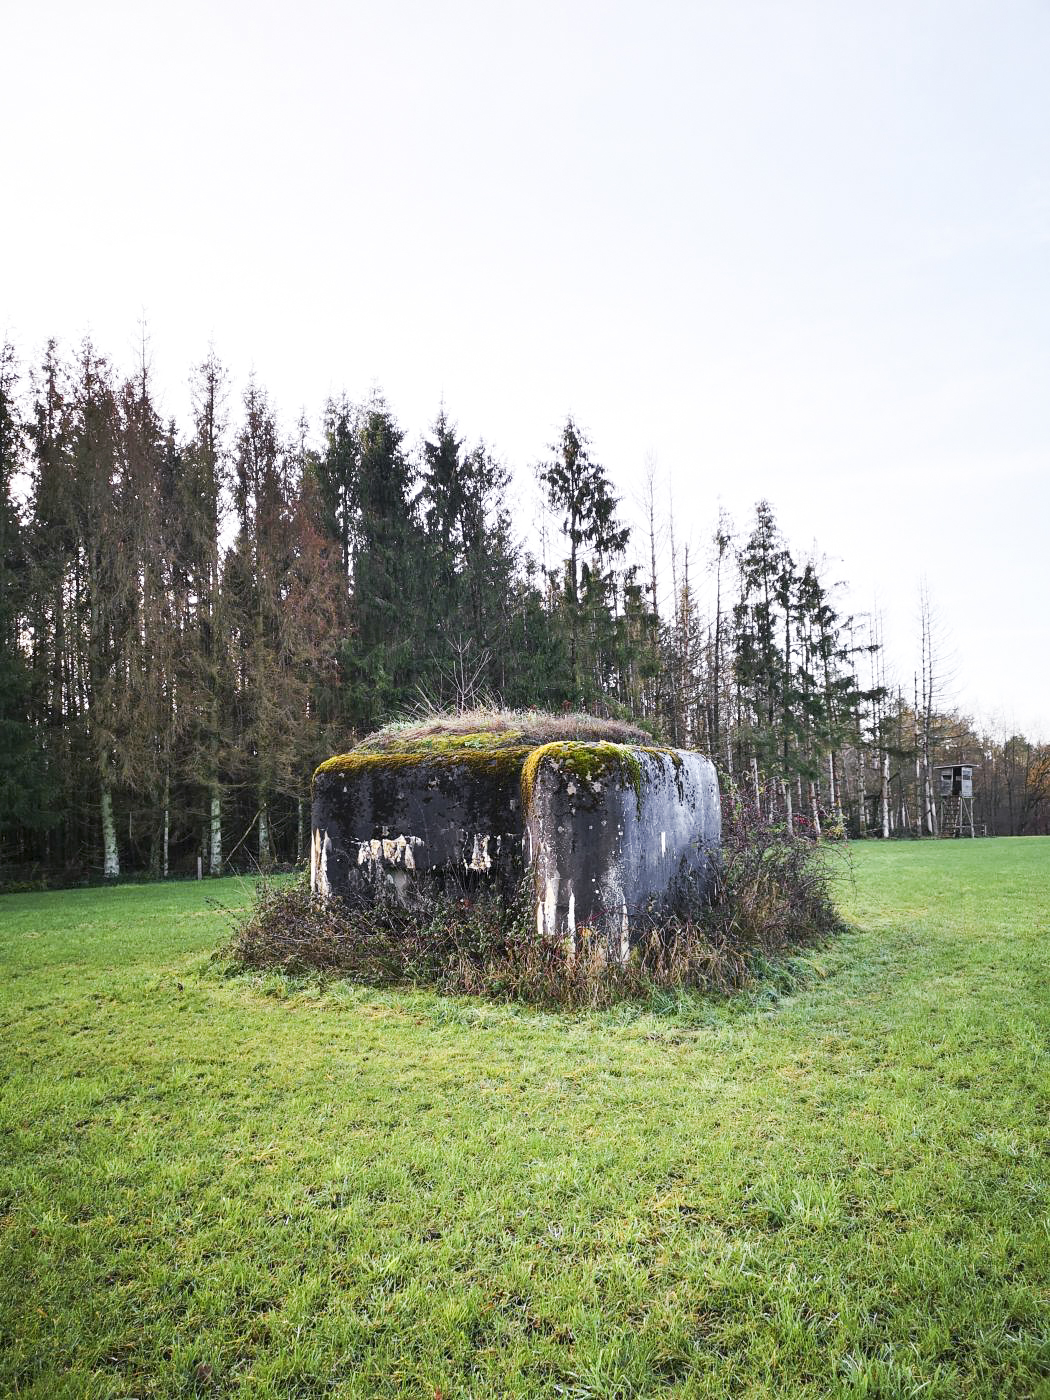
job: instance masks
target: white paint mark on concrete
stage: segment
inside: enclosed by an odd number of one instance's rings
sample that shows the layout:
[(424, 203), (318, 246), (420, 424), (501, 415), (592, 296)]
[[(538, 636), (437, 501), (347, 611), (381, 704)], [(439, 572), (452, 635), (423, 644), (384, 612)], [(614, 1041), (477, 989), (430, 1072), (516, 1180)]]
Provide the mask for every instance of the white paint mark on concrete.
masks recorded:
[(396, 838), (376, 838), (358, 843), (357, 865), (362, 866), (367, 865), (373, 867), (373, 872), (381, 866), (389, 868), (402, 868), (413, 871), (416, 867), (413, 849), (424, 845), (421, 837), (400, 835)]
[(559, 883), (559, 876), (555, 874), (547, 879), (544, 900), (544, 931), (552, 937), (556, 931), (557, 900)]
[(330, 887), (327, 870), (327, 863), (328, 853), (331, 846), (331, 839), (326, 831), (321, 846), (319, 870), (318, 891), (326, 899), (330, 894)]
[(487, 835), (475, 834), (473, 840), (473, 848), (469, 859), (464, 855), (464, 864), (466, 868), (484, 873), (490, 871), (492, 864), (492, 859), (488, 849), (490, 837)]

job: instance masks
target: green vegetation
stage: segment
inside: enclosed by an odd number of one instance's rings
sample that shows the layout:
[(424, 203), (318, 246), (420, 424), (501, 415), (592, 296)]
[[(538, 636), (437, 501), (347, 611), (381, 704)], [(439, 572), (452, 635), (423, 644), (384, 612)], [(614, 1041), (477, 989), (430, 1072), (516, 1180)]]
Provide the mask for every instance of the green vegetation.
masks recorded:
[(373, 769), (408, 767), (424, 759), (448, 766), (469, 764), (476, 770), (498, 777), (520, 774), (528, 759), (528, 772), (522, 777), (525, 791), (530, 790), (540, 752), (557, 757), (582, 776), (592, 779), (615, 768), (625, 773), (641, 801), (641, 765), (629, 746), (650, 738), (633, 724), (578, 714), (555, 715), (539, 711), (525, 712), (478, 708), (463, 713), (436, 713), (421, 721), (399, 720), (368, 736), (350, 752), (331, 757), (317, 766), (316, 773), (348, 774)]
[[(757, 502), (753, 523), (735, 535), (726, 517), (690, 526), (700, 549), (682, 573), (649, 478), (644, 530), (628, 530), (610, 480), (581, 426), (568, 417), (534, 469), (547, 509), (512, 502), (511, 469), (480, 442), (471, 447), (443, 408), (417, 448), (378, 389), (358, 404), (337, 393), (314, 425), (287, 417), (252, 375), (239, 404), (229, 401), (229, 374), (212, 352), (191, 376), (190, 414), (179, 424), (162, 411), (145, 351), (128, 377), (86, 338), (71, 356), (50, 340), (36, 366), (0, 342), (0, 888), (195, 873), (199, 858), (209, 875), (301, 862), (307, 850), (311, 775), (320, 762), (364, 744), (364, 751), (457, 753), (575, 741), (668, 745), (702, 751), (787, 829), (930, 836), (962, 823), (962, 807), (934, 796), (941, 762), (978, 765), (977, 830), (1029, 835), (1050, 833), (1050, 745), (976, 731), (966, 716), (945, 713), (933, 615), (923, 592), (912, 701), (879, 683), (881, 628), (840, 615), (836, 587), (788, 545), (769, 502)], [(392, 717), (420, 707), (455, 712), (390, 723)]]
[(4, 1048), (0, 1391), (27, 1396), (570, 1396), (1036, 1396), (1050, 1392), (1050, 1184), (1048, 1180), (1050, 840), (861, 845), (839, 886), (851, 931), (727, 1003), (688, 997), (582, 1016), (270, 976), (223, 979), (207, 958), (226, 930), (212, 899), (248, 903), (248, 887), (222, 882), (10, 896), (0, 901)]
[(651, 738), (644, 730), (629, 722), (579, 713), (549, 713), (538, 709), (514, 710), (480, 707), (461, 712), (436, 712), (419, 719), (405, 719), (392, 722), (356, 745), (356, 752), (447, 752), (459, 747), (479, 749), (522, 746), (533, 747), (556, 741), (608, 741), (616, 743), (647, 743)]
[(388, 772), (412, 767), (422, 763), (442, 769), (463, 769), (497, 778), (511, 779), (520, 773), (530, 750), (524, 747), (475, 747), (459, 744), (444, 749), (436, 746), (417, 752), (391, 751), (377, 752), (355, 751), (328, 759), (317, 767), (314, 775), (328, 773), (347, 775), (368, 772)]
[(540, 761), (550, 761), (563, 772), (568, 772), (583, 783), (598, 783), (611, 774), (616, 774), (626, 786), (632, 787), (641, 808), (641, 768), (639, 759), (630, 746), (605, 741), (593, 742), (568, 741), (549, 743), (533, 751), (526, 760), (522, 776), (523, 797), (528, 801), (534, 785)]

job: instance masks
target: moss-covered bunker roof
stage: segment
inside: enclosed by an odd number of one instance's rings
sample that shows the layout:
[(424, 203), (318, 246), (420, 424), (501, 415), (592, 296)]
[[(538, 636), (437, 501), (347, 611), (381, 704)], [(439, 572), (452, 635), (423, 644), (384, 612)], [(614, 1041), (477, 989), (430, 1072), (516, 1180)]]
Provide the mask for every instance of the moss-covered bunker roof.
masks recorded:
[(537, 711), (480, 710), (455, 715), (433, 715), (417, 721), (394, 722), (366, 738), (347, 754), (333, 756), (318, 767), (317, 773), (348, 773), (365, 768), (407, 766), (424, 757), (450, 766), (467, 764), (495, 775), (503, 769), (520, 771), (530, 755), (547, 746), (561, 750), (559, 757), (568, 758), (571, 746), (584, 744), (598, 747), (589, 762), (605, 768), (613, 761), (613, 745), (647, 747), (653, 743), (650, 736), (633, 724), (574, 713), (556, 715)]
[(462, 749), (473, 750), (518, 747), (530, 748), (561, 741), (606, 742), (626, 744), (652, 743), (651, 735), (629, 722), (576, 713), (555, 714), (532, 710), (523, 711), (480, 709), (459, 714), (434, 714), (418, 720), (397, 721), (373, 733), (355, 747), (355, 753), (446, 753)]

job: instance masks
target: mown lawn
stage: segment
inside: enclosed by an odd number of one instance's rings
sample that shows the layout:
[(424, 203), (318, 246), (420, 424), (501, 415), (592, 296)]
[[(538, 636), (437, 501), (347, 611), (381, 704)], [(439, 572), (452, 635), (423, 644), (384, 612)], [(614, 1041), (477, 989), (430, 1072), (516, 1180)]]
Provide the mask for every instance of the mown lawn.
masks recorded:
[(1050, 839), (855, 847), (854, 876), (839, 883), (852, 931), (806, 960), (790, 994), (769, 984), (726, 1005), (690, 1001), (662, 1015), (627, 1011), (579, 1017), (336, 985), (328, 990), (221, 977), (206, 962), (224, 927), (208, 899), (244, 897), (236, 882), (12, 896), (0, 900), (3, 1085), (0, 1098), (0, 1392), (40, 1397), (233, 1396), (887, 1396), (1050, 1396)]

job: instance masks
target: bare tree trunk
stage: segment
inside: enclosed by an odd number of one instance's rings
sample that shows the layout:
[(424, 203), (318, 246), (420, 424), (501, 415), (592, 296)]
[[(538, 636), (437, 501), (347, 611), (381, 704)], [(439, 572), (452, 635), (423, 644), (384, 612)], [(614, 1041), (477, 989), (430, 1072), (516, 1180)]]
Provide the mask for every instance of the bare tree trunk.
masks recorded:
[(119, 857), (111, 791), (107, 786), (102, 786), (100, 804), (103, 841), (103, 871), (105, 879), (118, 879), (120, 875)]
[(935, 619), (927, 587), (924, 582), (920, 594), (920, 615), (922, 635), (923, 709), (923, 740), (924, 800), (925, 819), (929, 833), (934, 836), (939, 835), (939, 822), (932, 782), (933, 715), (934, 705), (941, 689), (938, 660), (934, 643)]
[(208, 845), (209, 861), (209, 875), (216, 876), (221, 875), (222, 861), (222, 833), (220, 792), (218, 782), (214, 781), (211, 787), (209, 837)]
[(261, 793), (258, 817), (258, 861), (261, 868), (265, 869), (271, 864), (272, 858), (269, 829), (268, 816), (265, 793)]
[(891, 833), (890, 820), (890, 762), (888, 750), (883, 749), (881, 760), (881, 791), (880, 798), (882, 835), (883, 839), (889, 839)]
[(839, 825), (843, 825), (843, 816), (841, 810), (839, 798), (839, 785), (836, 770), (836, 756), (834, 750), (830, 750), (828, 756), (829, 792), (829, 810)]
[(924, 766), (924, 790), (927, 830), (931, 836), (939, 836), (939, 822), (933, 790), (929, 763), (928, 758)]
[(913, 679), (914, 683), (914, 740), (915, 756), (914, 760), (915, 774), (915, 835), (921, 837), (923, 833), (923, 798), (919, 708), (918, 685), (918, 678), (916, 674)]
[(781, 783), (784, 801), (785, 813), (785, 820), (788, 833), (793, 835), (794, 829), (792, 800), (791, 783), (786, 779), (782, 779)]
[(162, 850), (162, 876), (166, 879), (169, 875), (170, 810), (170, 777), (166, 772), (164, 782)]
[(822, 835), (822, 830), (820, 818), (820, 806), (816, 782), (811, 780), (809, 784), (809, 792), (811, 815), (813, 825), (814, 833), (818, 838)]

